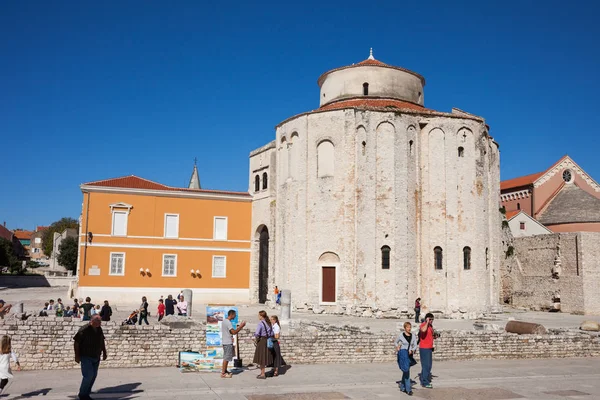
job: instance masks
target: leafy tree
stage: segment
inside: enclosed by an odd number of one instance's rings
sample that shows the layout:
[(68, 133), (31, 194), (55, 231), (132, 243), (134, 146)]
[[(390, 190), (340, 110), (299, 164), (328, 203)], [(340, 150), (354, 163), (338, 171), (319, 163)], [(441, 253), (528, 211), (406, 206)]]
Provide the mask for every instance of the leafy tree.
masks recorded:
[(72, 237), (68, 237), (61, 241), (59, 248), (59, 253), (57, 257), (58, 263), (63, 266), (68, 270), (74, 272), (76, 271), (78, 251), (78, 243), (76, 238)]
[(14, 251), (14, 247), (12, 242), (4, 238), (0, 238), (0, 267), (8, 267), (11, 272), (19, 271), (21, 268), (21, 264), (17, 256)]
[(69, 217), (65, 217), (51, 224), (48, 229), (45, 230), (42, 239), (42, 245), (44, 253), (49, 257), (51, 257), (53, 249), (53, 238), (55, 232), (62, 233), (65, 229), (70, 228), (76, 228), (78, 231), (79, 225), (77, 220)]

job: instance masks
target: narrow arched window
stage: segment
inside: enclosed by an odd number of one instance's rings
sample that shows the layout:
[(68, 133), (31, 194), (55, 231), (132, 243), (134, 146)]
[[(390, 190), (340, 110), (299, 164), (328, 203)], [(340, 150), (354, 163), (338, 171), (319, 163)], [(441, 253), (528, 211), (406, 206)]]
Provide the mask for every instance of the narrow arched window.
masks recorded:
[(381, 253), (382, 259), (381, 261), (382, 269), (390, 269), (390, 251), (391, 251), (390, 247), (386, 245), (381, 248)]
[(262, 176), (262, 189), (267, 189), (268, 185), (268, 176), (267, 172), (264, 172)]
[(413, 140), (410, 140), (409, 143), (409, 155), (412, 155), (413, 153)]
[(517, 203), (517, 210), (521, 210), (521, 206), (520, 203)]
[(458, 147), (458, 157), (464, 157), (464, 148), (462, 147)]
[(443, 251), (441, 247), (438, 246), (434, 248), (434, 258), (435, 270), (439, 270), (443, 269)]
[(363, 82), (363, 95), (366, 96), (369, 94), (369, 84), (365, 82), (364, 84)]
[(255, 178), (255, 192), (259, 192), (260, 190), (260, 179), (259, 175), (256, 175)]
[(463, 266), (464, 270), (470, 270), (471, 266), (471, 248), (467, 246), (463, 248)]

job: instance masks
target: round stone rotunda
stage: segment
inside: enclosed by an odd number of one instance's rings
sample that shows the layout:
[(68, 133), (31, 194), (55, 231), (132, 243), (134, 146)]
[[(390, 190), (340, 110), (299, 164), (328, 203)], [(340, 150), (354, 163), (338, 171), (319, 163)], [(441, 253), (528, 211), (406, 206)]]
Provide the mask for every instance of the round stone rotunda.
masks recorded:
[(501, 249), (501, 215), (499, 211), (499, 150), (483, 118), (454, 108), (450, 113), (431, 110), (424, 106), (424, 77), (412, 71), (375, 60), (371, 52), (369, 58), (359, 63), (331, 70), (318, 77), (320, 108), (291, 117), (276, 126), (275, 140), (250, 153), (249, 191), (253, 194), (252, 223), (254, 232), (250, 284), (252, 300), (263, 302), (271, 300), (274, 286), (291, 290), (293, 307), (321, 312), (383, 317), (412, 314), (416, 297), (422, 298), (423, 312), (439, 312), (456, 317), (473, 315), (496, 308), (499, 300)]

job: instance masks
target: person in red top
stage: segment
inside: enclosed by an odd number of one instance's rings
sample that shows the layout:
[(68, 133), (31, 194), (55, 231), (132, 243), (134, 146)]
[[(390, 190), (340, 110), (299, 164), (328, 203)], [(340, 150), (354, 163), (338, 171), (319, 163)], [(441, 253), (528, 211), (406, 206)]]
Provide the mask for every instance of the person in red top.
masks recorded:
[(425, 321), (420, 325), (419, 336), (420, 340), (419, 347), (422, 370), (420, 376), (420, 382), (423, 387), (428, 388), (432, 388), (431, 381), (432, 356), (434, 345), (434, 331), (432, 326), (434, 318), (433, 314), (427, 313), (425, 317)]
[(159, 298), (158, 311), (158, 321), (161, 321), (165, 314), (165, 307), (162, 297), (160, 300)]

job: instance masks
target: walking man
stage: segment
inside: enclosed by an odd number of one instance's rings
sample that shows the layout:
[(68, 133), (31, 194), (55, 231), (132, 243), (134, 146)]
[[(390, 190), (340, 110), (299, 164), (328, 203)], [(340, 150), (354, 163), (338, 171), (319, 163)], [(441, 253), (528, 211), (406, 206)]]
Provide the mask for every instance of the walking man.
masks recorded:
[(420, 326), (419, 334), (420, 338), (419, 347), (422, 370), (420, 376), (420, 382), (423, 387), (428, 388), (433, 388), (431, 381), (432, 357), (434, 345), (434, 331), (432, 326), (434, 318), (433, 314), (427, 313), (425, 317), (425, 320)]
[(106, 360), (107, 354), (105, 344), (105, 338), (101, 326), (101, 316), (96, 314), (92, 316), (89, 324), (82, 327), (73, 338), (74, 342), (75, 361), (81, 364), (81, 369), (83, 377), (78, 396), (79, 400), (91, 400), (90, 394), (94, 383), (96, 379), (100, 362), (100, 357), (102, 354), (102, 360)]
[(245, 327), (246, 323), (247, 322), (243, 321), (238, 325), (237, 329), (233, 329), (232, 325), (231, 320), (235, 319), (236, 315), (235, 310), (229, 310), (227, 317), (222, 322), (221, 327), (221, 331), (223, 350), (223, 362), (222, 369), (221, 378), (231, 378), (232, 374), (227, 371), (228, 363), (233, 360), (234, 350), (233, 339), (233, 335), (235, 335)]

